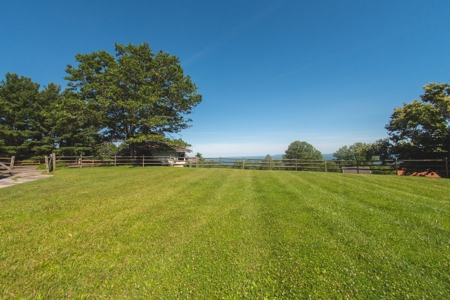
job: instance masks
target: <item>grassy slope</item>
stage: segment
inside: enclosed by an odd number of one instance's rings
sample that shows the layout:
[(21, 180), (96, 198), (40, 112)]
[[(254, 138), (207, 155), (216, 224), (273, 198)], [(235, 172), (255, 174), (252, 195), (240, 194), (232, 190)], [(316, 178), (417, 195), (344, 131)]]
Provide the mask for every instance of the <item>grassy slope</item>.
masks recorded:
[(129, 297), (196, 298), (265, 298), (406, 298), (445, 298), (450, 292), (450, 185), (448, 180), (320, 173), (210, 169), (138, 168), (120, 168), (61, 170), (52, 178), (0, 190), (0, 297), (49, 298), (125, 298)]

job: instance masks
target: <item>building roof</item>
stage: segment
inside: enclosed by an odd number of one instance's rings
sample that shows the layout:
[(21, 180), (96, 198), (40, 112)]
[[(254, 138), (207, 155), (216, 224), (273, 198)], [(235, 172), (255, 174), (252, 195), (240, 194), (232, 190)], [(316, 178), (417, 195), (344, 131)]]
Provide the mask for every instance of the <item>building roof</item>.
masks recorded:
[(145, 148), (152, 149), (150, 150), (166, 151), (185, 152), (191, 153), (194, 152), (190, 149), (186, 147), (178, 146), (170, 146), (164, 143), (147, 143), (149, 144), (145, 144)]

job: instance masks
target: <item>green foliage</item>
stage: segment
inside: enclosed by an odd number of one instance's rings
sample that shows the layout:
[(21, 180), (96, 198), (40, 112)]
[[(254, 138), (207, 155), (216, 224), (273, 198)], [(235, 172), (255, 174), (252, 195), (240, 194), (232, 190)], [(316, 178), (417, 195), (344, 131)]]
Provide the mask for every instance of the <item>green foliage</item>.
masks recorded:
[(99, 127), (94, 127), (90, 111), (86, 109), (86, 104), (68, 91), (61, 92), (61, 86), (51, 83), (39, 91), (39, 84), (33, 82), (28, 78), (8, 73), (0, 85), (0, 136), (2, 143), (0, 143), (0, 155), (7, 156), (14, 155), (18, 159), (42, 157), (54, 151), (61, 155), (91, 154), (94, 146), (99, 140), (97, 133)]
[(225, 169), (167, 168), (161, 167), (143, 168), (114, 167), (57, 170), (52, 178), (0, 189), (0, 240), (0, 279), (3, 298), (31, 299), (98, 298), (115, 299), (128, 298), (257, 299), (443, 299), (447, 298), (450, 279), (449, 231), (450, 227), (450, 187), (447, 180), (391, 176), (359, 176), (329, 173), (252, 171)]
[(375, 159), (375, 152), (373, 144), (367, 144), (358, 142), (354, 144), (349, 146), (344, 146), (337, 150), (333, 155), (337, 160), (348, 160), (367, 161), (371, 161)]
[(33, 144), (40, 134), (36, 126), (42, 110), (39, 94), (39, 84), (33, 82), (28, 78), (19, 76), (15, 74), (7, 73), (4, 80), (0, 81), (0, 138), (3, 142), (0, 151), (0, 156), (10, 156), (14, 155), (18, 158), (28, 158), (33, 156)]
[(103, 157), (109, 157), (113, 156), (117, 154), (119, 150), (119, 147), (113, 143), (108, 142), (104, 142), (102, 143), (96, 147), (95, 152), (95, 156), (98, 157), (102, 158)]
[(143, 155), (148, 156), (152, 156), (155, 149), (170, 149), (170, 147), (189, 147), (190, 145), (180, 139), (161, 138), (159, 141), (160, 142), (152, 141), (135, 142), (133, 143), (125, 141), (122, 141), (121, 146), (119, 151), (118, 149), (118, 154), (128, 156), (132, 151), (134, 154), (134, 156), (141, 156)]
[(206, 160), (204, 159), (202, 154), (199, 152), (197, 152), (195, 156), (196, 157), (197, 157), (199, 162), (202, 162)]
[(283, 165), (282, 161), (278, 159), (275, 159), (275, 160), (268, 154), (267, 154), (260, 164), (260, 168), (258, 169), (267, 170), (273, 170), (280, 169)]
[(450, 152), (450, 85), (444, 84), (430, 83), (424, 87), (424, 93), (421, 97), (421, 101), (415, 100), (411, 103), (405, 103), (402, 107), (394, 109), (390, 122), (386, 127), (389, 133), (389, 138), (392, 143), (391, 152), (402, 158), (439, 158), (448, 157)]
[(319, 160), (323, 160), (323, 157), (320, 151), (316, 149), (310, 144), (304, 141), (300, 142), (301, 141), (295, 141), (290, 144), (288, 148), (285, 152), (285, 155), (283, 155), (283, 159), (300, 159)]
[(116, 57), (104, 51), (76, 55), (77, 67), (67, 66), (69, 89), (62, 91), (60, 86), (51, 83), (40, 91), (39, 84), (32, 82), (29, 78), (7, 73), (4, 80), (0, 82), (0, 155), (5, 156), (15, 155), (18, 159), (38, 157), (54, 152), (60, 155), (107, 155), (117, 151), (110, 145), (120, 141), (133, 156), (139, 151), (143, 153), (153, 143), (162, 143), (169, 146), (190, 146), (180, 139), (175, 139), (170, 135), (188, 127), (191, 120), (186, 117), (201, 100), (201, 96), (196, 93), (197, 88), (188, 75), (184, 75), (178, 58), (162, 52), (153, 53), (148, 44), (144, 43), (140, 46), (116, 44)]
[(197, 160), (199, 164), (204, 164), (206, 163), (205, 159), (201, 153), (199, 152), (197, 152), (195, 156), (196, 158), (197, 156)]
[(380, 160), (392, 159), (393, 157), (392, 150), (392, 146), (389, 140), (390, 139), (380, 139), (376, 141), (371, 145), (372, 147), (373, 155), (378, 156)]
[(260, 168), (258, 169), (265, 170), (269, 170), (273, 169), (274, 165), (273, 164), (273, 160), (271, 156), (272, 155), (267, 154), (260, 164)]
[(76, 54), (76, 60), (79, 64), (75, 67), (68, 65), (66, 71), (69, 75), (64, 78), (70, 81), (68, 85), (88, 106), (93, 115), (100, 123), (104, 127), (102, 132), (107, 140), (111, 142), (122, 141), (130, 145), (130, 155), (136, 155), (135, 144), (150, 142), (170, 142), (170, 135), (188, 127), (191, 120), (184, 117), (192, 112), (193, 108), (201, 102), (201, 95), (196, 93), (197, 88), (188, 75), (184, 75), (178, 58), (162, 52), (154, 53), (146, 42), (139, 46), (115, 44), (116, 50), (116, 56), (111, 55), (105, 51), (100, 51), (89, 54)]
[(326, 171), (329, 172), (336, 172), (340, 173), (342, 172), (340, 164), (333, 161), (327, 161), (326, 164)]
[(244, 161), (245, 160), (235, 160), (233, 163), (232, 167), (235, 169), (242, 169)]
[(55, 142), (57, 146), (56, 154), (60, 155), (92, 155), (96, 152), (95, 148), (101, 144), (102, 138), (99, 132), (101, 128), (97, 117), (97, 113), (92, 111), (91, 107), (74, 93), (69, 90), (66, 90), (58, 95), (53, 96), (55, 99), (50, 106), (48, 110), (48, 114), (52, 121), (51, 135), (55, 137)]

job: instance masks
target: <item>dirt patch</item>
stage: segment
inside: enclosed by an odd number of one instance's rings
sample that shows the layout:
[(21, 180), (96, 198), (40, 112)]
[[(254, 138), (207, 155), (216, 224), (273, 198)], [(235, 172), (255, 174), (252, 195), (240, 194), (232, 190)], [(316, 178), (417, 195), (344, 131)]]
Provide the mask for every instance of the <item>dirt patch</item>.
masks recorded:
[(0, 174), (0, 188), (4, 188), (18, 184), (24, 183), (41, 179), (53, 176), (48, 174), (43, 170), (37, 170), (37, 166), (19, 166), (14, 168), (12, 174), (8, 173), (8, 171), (2, 171)]
[(430, 170), (432, 169), (427, 169), (426, 171), (420, 172), (408, 172), (408, 170), (407, 169), (397, 170), (397, 175), (402, 176), (416, 176), (434, 178), (441, 178), (437, 172)]

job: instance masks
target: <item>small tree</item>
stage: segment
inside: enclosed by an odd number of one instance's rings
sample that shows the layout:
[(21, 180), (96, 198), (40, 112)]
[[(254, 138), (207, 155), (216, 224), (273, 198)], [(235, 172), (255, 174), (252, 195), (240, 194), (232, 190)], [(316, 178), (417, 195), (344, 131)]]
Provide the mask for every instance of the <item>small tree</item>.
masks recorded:
[(261, 169), (269, 169), (271, 170), (277, 167), (279, 167), (283, 164), (279, 161), (281, 160), (275, 160), (270, 156), (272, 155), (267, 154), (263, 160), (261, 164), (260, 170)]
[(203, 164), (205, 161), (205, 159), (204, 159), (202, 154), (199, 152), (197, 152), (195, 156), (197, 159), (199, 163)]
[(295, 141), (290, 144), (288, 148), (285, 152), (285, 155), (283, 155), (283, 159), (300, 159), (319, 160), (323, 160), (323, 157), (320, 151), (315, 148), (310, 144), (304, 141), (300, 142), (301, 141)]

